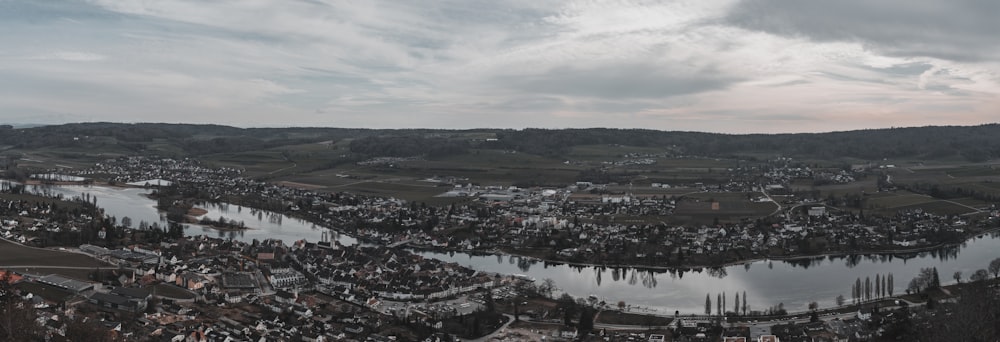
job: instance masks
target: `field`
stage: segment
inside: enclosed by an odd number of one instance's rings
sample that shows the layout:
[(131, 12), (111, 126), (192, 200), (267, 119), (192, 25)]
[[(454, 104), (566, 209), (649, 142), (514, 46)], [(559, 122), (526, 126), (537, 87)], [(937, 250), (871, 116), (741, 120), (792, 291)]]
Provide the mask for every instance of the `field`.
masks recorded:
[(773, 213), (777, 208), (776, 204), (769, 202), (758, 203), (747, 200), (747, 193), (720, 193), (712, 192), (708, 193), (702, 192), (685, 196), (686, 200), (678, 202), (673, 220), (692, 220), (700, 222), (714, 221), (716, 218), (724, 222), (737, 221), (742, 218), (748, 217), (750, 218), (767, 216)]
[(867, 204), (870, 209), (878, 210), (884, 214), (891, 215), (899, 211), (906, 211), (918, 209), (928, 212), (943, 215), (958, 215), (974, 213), (978, 212), (977, 207), (985, 205), (985, 203), (980, 201), (968, 198), (953, 200), (940, 200), (929, 196), (900, 191), (899, 192), (881, 193), (873, 195), (867, 200)]
[(104, 264), (88, 256), (74, 253), (21, 246), (7, 241), (0, 240), (0, 267), (11, 266), (34, 266), (57, 267), (98, 267)]

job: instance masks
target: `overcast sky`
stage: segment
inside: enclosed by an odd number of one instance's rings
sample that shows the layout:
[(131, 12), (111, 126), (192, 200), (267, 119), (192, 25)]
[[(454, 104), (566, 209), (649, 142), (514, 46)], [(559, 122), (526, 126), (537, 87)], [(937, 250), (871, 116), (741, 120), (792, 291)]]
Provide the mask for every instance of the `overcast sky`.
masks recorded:
[(1000, 120), (1000, 2), (993, 0), (914, 1), (910, 0), (685, 1), (467, 0), (439, 1), (317, 0), (185, 0), (168, 1), (96, 0), (80, 1), (0, 0), (0, 123), (56, 123), (89, 121), (214, 123), (246, 127), (305, 126), (392, 128), (567, 127), (611, 127), (739, 133), (810, 132), (901, 126), (982, 124)]

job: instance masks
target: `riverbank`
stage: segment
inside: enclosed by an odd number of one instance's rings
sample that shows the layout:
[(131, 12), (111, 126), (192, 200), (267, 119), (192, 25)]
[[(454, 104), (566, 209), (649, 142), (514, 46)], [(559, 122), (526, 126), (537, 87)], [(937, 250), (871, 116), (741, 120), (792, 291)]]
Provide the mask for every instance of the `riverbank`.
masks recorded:
[(438, 247), (415, 244), (406, 244), (411, 248), (423, 251), (439, 253), (462, 253), (471, 255), (490, 256), (497, 256), (527, 258), (532, 261), (556, 265), (565, 265), (575, 267), (590, 267), (631, 269), (657, 271), (683, 271), (722, 268), (734, 266), (741, 266), (758, 262), (775, 261), (793, 262), (799, 260), (806, 260), (835, 257), (870, 256), (891, 256), (903, 258), (905, 254), (923, 253), (950, 247), (958, 247), (972, 239), (985, 235), (1000, 232), (1000, 226), (970, 235), (960, 242), (947, 243), (903, 249), (881, 250), (870, 250), (847, 252), (829, 252), (817, 254), (782, 256), (771, 256), (747, 259), (731, 262), (715, 264), (689, 264), (665, 266), (657, 265), (593, 263), (576, 262), (538, 257), (537, 255), (517, 253), (516, 251), (507, 249), (483, 250), (469, 250)]

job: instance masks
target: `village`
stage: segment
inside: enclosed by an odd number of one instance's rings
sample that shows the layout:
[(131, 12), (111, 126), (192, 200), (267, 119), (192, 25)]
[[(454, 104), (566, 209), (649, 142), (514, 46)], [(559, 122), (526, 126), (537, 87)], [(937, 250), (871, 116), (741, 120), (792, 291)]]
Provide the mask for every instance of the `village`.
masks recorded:
[(437, 207), (411, 201), (367, 196), (343, 192), (319, 192), (294, 188), (239, 177), (240, 170), (205, 168), (193, 160), (148, 160), (139, 156), (106, 161), (92, 169), (72, 173), (82, 177), (101, 176), (114, 184), (167, 179), (178, 183), (179, 200), (201, 200), (226, 202), (297, 216), (375, 244), (406, 244), (419, 248), (493, 253), (502, 252), (570, 263), (683, 267), (707, 267), (762, 258), (784, 258), (834, 253), (906, 252), (956, 243), (997, 226), (997, 211), (992, 207), (973, 209), (986, 215), (967, 216), (941, 214), (917, 209), (901, 211), (888, 216), (839, 209), (835, 204), (849, 199), (809, 196), (816, 194), (791, 192), (784, 188), (795, 178), (814, 177), (817, 182), (849, 182), (854, 179), (847, 170), (836, 174), (788, 166), (787, 160), (777, 160), (767, 166), (732, 169), (732, 181), (718, 185), (676, 184), (690, 190), (687, 195), (634, 195), (631, 187), (581, 182), (562, 188), (519, 188), (457, 183), (446, 195), (463, 197), (467, 200)]

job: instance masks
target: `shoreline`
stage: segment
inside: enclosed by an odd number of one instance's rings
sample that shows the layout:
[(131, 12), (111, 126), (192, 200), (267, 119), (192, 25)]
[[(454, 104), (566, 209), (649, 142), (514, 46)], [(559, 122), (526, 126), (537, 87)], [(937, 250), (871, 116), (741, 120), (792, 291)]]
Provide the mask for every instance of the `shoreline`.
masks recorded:
[(613, 264), (600, 264), (573, 262), (548, 259), (514, 253), (502, 250), (485, 251), (477, 250), (462, 250), (410, 244), (404, 245), (410, 248), (421, 251), (446, 254), (451, 252), (482, 256), (514, 256), (543, 262), (551, 264), (564, 265), (576, 267), (625, 268), (629, 269), (665, 271), (722, 268), (750, 264), (761, 261), (790, 261), (823, 258), (828, 258), (832, 256), (838, 256), (845, 257), (857, 255), (864, 256), (877, 256), (927, 252), (931, 250), (947, 247), (959, 246), (981, 235), (1000, 231), (1000, 226), (969, 236), (960, 242), (952, 243), (945, 243), (929, 246), (923, 246), (910, 249), (899, 249), (875, 251), (841, 252), (832, 252), (810, 255), (781, 256), (757, 258), (712, 265), (695, 265), (668, 266)]
[[(900, 249), (855, 251), (851, 252), (841, 251), (832, 251), (818, 254), (781, 256), (758, 257), (716, 264), (689, 264), (669, 266), (634, 264), (605, 264), (547, 259), (500, 249), (488, 250), (472, 250), (436, 247), (409, 243), (399, 246), (427, 252), (444, 253), (462, 253), (470, 255), (487, 256), (515, 256), (548, 263), (581, 267), (626, 268), (642, 270), (655, 270), (664, 271), (720, 268), (750, 264), (761, 261), (789, 261), (802, 260), (840, 256), (845, 257), (855, 255), (867, 256), (872, 255), (891, 255), (913, 253), (919, 253), (941, 248), (960, 245), (981, 235), (1000, 231), (1000, 227), (995, 227), (965, 237), (961, 242), (949, 243), (942, 243), (928, 246)], [(369, 243), (368, 239), (356, 236), (352, 233), (345, 230), (316, 223), (295, 213), (280, 213), (309, 222), (346, 236)], [(249, 230), (253, 228), (228, 228), (209, 225), (203, 225), (197, 222), (186, 223), (193, 224), (219, 231), (229, 232)], [(104, 182), (88, 184), (72, 183), (67, 185), (99, 186), (123, 188), (143, 188), (132, 186), (110, 185)], [(193, 218), (192, 212), (199, 213), (205, 209), (193, 208), (188, 211), (188, 218)], [(149, 194), (142, 194), (149, 199)], [(389, 246), (381, 243), (375, 243), (380, 245)]]

